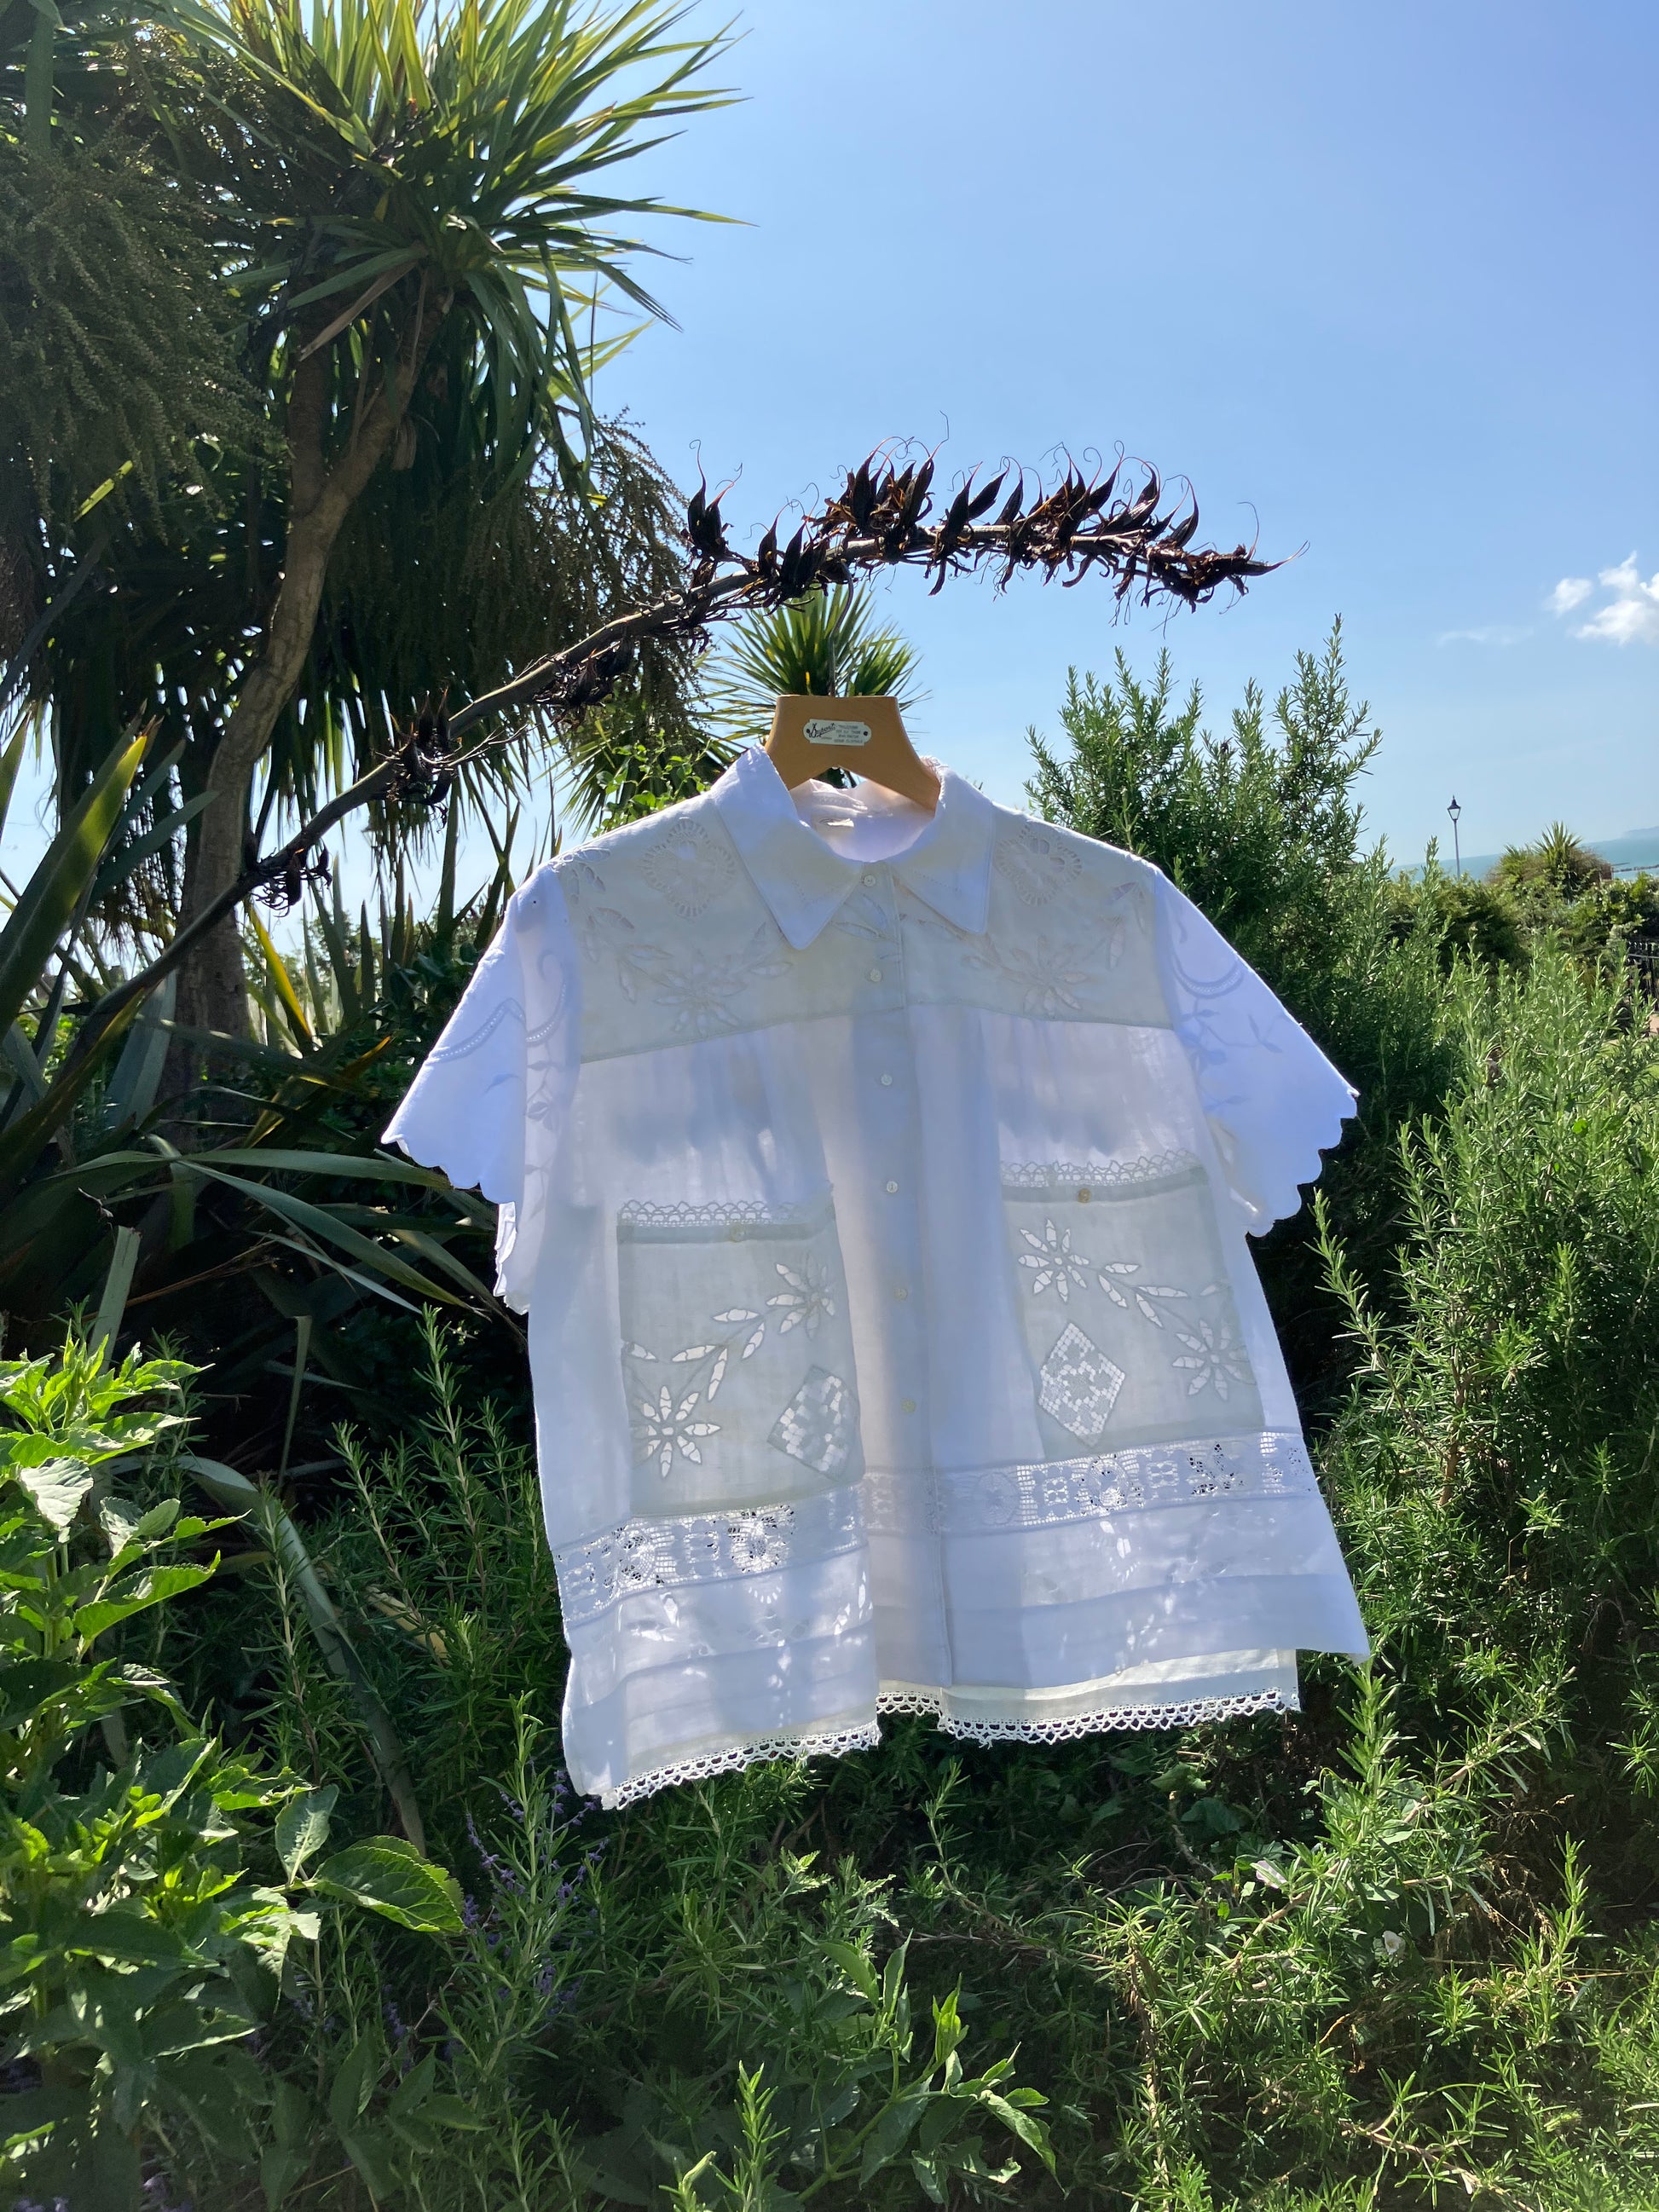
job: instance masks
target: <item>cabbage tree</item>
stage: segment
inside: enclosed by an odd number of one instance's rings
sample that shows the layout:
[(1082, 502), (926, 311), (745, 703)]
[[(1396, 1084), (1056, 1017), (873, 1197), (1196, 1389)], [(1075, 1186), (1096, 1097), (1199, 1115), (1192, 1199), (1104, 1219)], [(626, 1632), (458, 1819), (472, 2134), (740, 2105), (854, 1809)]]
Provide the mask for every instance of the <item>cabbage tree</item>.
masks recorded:
[[(681, 118), (723, 99), (705, 80), (721, 38), (683, 36), (679, 14), (646, 3), (580, 10), (565, 0), (156, 0), (146, 25), (64, 33), (51, 139), (40, 152), (38, 55), (11, 74), (11, 127), (0, 101), (0, 184), (27, 208), (71, 175), (96, 200), (103, 163), (118, 159), (151, 180), (121, 195), (128, 260), (151, 215), (189, 236), (155, 263), (146, 307), (179, 287), (208, 339), (234, 307), (234, 349), (219, 349), (212, 405), (204, 405), (179, 342), (178, 450), (28, 516), (12, 551), (38, 569), (43, 602), (94, 564), (100, 583), (51, 623), (26, 678), (33, 702), (50, 710), (66, 800), (107, 748), (110, 719), (146, 710), (185, 739), (177, 798), (205, 801), (190, 823), (180, 918), (200, 912), (239, 872), (253, 800), (301, 803), (364, 761), (434, 692), (483, 688), (559, 638), (560, 584), (574, 584), (567, 622), (578, 635), (605, 596), (672, 580), (666, 488), (639, 447), (594, 421), (587, 392), (594, 369), (659, 308), (639, 276), (644, 218), (692, 212), (620, 191), (614, 174)], [(179, 977), (179, 1018), (196, 1029), (243, 1033), (247, 1019), (240, 939), (229, 921), (196, 948)], [(89, 431), (104, 403), (87, 353), (78, 416)], [(18, 222), (15, 255), (38, 252), (37, 230)], [(13, 407), (46, 405), (39, 377)], [(219, 296), (201, 308), (204, 266)], [(5, 508), (21, 506), (15, 469)]]

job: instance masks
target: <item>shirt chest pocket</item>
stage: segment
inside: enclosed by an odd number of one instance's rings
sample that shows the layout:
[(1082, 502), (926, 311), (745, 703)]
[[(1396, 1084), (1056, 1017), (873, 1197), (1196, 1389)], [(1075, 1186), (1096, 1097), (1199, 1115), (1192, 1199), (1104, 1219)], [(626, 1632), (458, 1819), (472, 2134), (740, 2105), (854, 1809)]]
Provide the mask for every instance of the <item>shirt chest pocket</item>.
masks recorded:
[(828, 1193), (799, 1206), (741, 1201), (680, 1206), (628, 1204), (617, 1217), (617, 1257), (623, 1368), (633, 1448), (633, 1514), (642, 1517), (681, 1515), (783, 1501), (855, 1483), (863, 1473), (847, 1292), (832, 1202)]
[(1145, 1443), (1205, 1439), (1258, 1431), (1262, 1419), (1259, 1392), (1243, 1346), (1208, 1182), (1195, 1159), (1177, 1154), (1097, 1172), (1063, 1164), (1004, 1166), (1002, 1207), (1043, 1448), (1056, 1460)]

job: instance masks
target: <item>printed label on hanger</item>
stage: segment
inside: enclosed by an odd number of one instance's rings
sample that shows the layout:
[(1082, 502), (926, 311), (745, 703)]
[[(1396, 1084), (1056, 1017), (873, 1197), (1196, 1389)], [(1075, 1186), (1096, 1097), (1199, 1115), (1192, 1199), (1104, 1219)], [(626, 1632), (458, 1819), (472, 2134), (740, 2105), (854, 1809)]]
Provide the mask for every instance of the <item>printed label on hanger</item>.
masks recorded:
[(803, 733), (807, 744), (848, 747), (860, 746), (869, 743), (873, 736), (871, 726), (864, 722), (812, 717), (803, 725)]

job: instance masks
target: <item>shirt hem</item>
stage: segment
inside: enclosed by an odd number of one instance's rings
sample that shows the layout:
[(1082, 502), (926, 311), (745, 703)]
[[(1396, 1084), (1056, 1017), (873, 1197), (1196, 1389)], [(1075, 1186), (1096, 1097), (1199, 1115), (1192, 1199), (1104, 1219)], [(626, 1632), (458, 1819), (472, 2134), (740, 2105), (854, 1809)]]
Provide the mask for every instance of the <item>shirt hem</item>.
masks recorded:
[(1019, 1741), (1049, 1743), (1100, 1732), (1181, 1729), (1268, 1711), (1299, 1711), (1299, 1697), (1277, 1686), (1233, 1694), (1204, 1696), (1167, 1703), (1105, 1704), (1064, 1715), (1030, 1717), (977, 1716), (952, 1710), (951, 1692), (906, 1685), (882, 1690), (875, 1699), (875, 1718), (835, 1729), (781, 1732), (745, 1739), (650, 1768), (599, 1794), (603, 1810), (619, 1810), (674, 1784), (710, 1778), (768, 1760), (834, 1756), (877, 1747), (880, 1742), (879, 1715), (931, 1717), (941, 1731), (957, 1739), (986, 1745)]

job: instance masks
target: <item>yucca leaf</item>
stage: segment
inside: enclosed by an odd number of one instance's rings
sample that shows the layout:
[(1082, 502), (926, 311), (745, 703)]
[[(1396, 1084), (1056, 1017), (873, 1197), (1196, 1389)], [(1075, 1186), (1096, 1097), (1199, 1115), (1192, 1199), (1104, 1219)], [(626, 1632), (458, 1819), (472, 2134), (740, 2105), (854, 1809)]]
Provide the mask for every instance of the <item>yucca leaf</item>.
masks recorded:
[(129, 787), (143, 757), (149, 739), (144, 734), (124, 742), (110, 753), (25, 884), (0, 935), (0, 1029), (9, 1028), (38, 987), (54, 946), (94, 881)]
[(246, 916), (264, 958), (270, 983), (296, 1040), (307, 1047), (314, 1046), (316, 1040), (282, 957), (252, 904), (246, 909)]
[(424, 1830), (407, 1755), (385, 1705), (369, 1680), (292, 1520), (270, 1493), (225, 1464), (193, 1455), (181, 1455), (179, 1463), (219, 1503), (232, 1511), (246, 1514), (251, 1526), (277, 1559), (300, 1595), (325, 1663), (349, 1690), (363, 1724), (373, 1759), (397, 1808), (406, 1836), (417, 1850), (425, 1853)]

